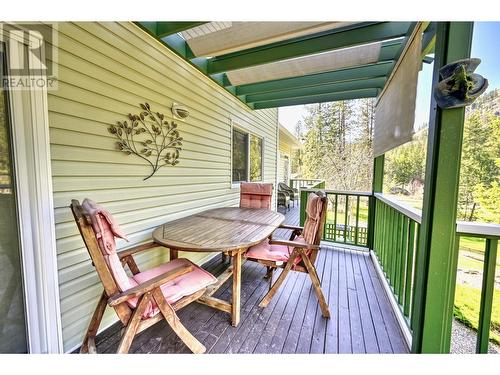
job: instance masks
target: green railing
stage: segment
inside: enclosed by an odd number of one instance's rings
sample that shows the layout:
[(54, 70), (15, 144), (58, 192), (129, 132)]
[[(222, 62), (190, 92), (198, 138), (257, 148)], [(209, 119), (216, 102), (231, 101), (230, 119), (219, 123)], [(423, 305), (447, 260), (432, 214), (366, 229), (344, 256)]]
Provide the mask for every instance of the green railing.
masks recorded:
[[(421, 211), (413, 208), (388, 197), (380, 193), (375, 193), (375, 213), (373, 251), (406, 324), (410, 336), (415, 326), (414, 314), (415, 282), (415, 261), (417, 252), (419, 248), (419, 232), (421, 221)], [(482, 280), (482, 287), (480, 291), (480, 309), (478, 323), (476, 353), (487, 353), (488, 349), (494, 290), (498, 240), (500, 236), (500, 225), (464, 222), (457, 222), (456, 252), (459, 251), (460, 237), (477, 237), (485, 239), (485, 250)], [(456, 274), (458, 266), (455, 270)]]
[(320, 179), (290, 179), (290, 186), (295, 189), (299, 190), (304, 188), (307, 189), (324, 189), (325, 187), (325, 181)]
[[(323, 234), (323, 240), (331, 242), (340, 243), (367, 248), (369, 247), (369, 219), (370, 201), (372, 194), (368, 192), (351, 192), (328, 190), (324, 190), (328, 199), (328, 207), (327, 218)], [(308, 194), (322, 187), (316, 187), (309, 189), (301, 189), (300, 214), (300, 222), (302, 226), (305, 219), (305, 210)]]
[(500, 225), (465, 222), (457, 222), (457, 234), (456, 245), (457, 253), (459, 250), (460, 237), (477, 237), (485, 239), (485, 246), (480, 303), (476, 347), (476, 353), (488, 353), (489, 340), (495, 284), (495, 277), (497, 258), (498, 241), (500, 237)]
[(375, 215), (374, 232), (373, 251), (389, 285), (396, 301), (411, 333), (415, 323), (413, 317), (414, 303), (415, 261), (419, 238), (419, 229), (421, 221), (420, 211), (389, 198), (379, 193), (375, 193)]
[[(371, 249), (380, 273), (384, 276), (387, 290), (393, 297), (391, 302), (396, 310), (399, 310), (398, 319), (409, 344), (410, 344), (416, 323), (415, 315), (415, 288), (416, 284), (415, 263), (419, 249), (419, 239), (422, 216), (421, 211), (380, 193), (335, 191), (331, 190), (324, 190), (329, 200), (327, 219), (323, 236), (324, 241), (346, 244)], [(456, 248), (459, 252), (459, 242), (461, 237), (477, 237), (485, 239), (485, 247), (477, 338), (476, 353), (486, 353), (488, 349), (494, 291), (498, 241), (500, 237), (500, 225), (479, 223), (457, 222)], [(318, 189), (303, 189), (300, 195), (300, 222), (302, 226), (305, 219), (305, 210), (308, 194)], [(375, 213), (370, 212), (374, 207)]]

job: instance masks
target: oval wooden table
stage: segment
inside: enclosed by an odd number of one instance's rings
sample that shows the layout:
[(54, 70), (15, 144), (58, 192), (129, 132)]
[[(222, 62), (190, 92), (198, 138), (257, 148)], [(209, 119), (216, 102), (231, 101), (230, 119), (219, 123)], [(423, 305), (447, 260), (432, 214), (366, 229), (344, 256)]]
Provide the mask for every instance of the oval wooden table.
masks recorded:
[[(269, 237), (284, 221), (285, 217), (277, 212), (265, 209), (256, 209), (233, 207), (211, 209), (166, 223), (155, 229), (153, 233), (153, 238), (155, 242), (169, 248), (170, 252), (170, 260), (178, 257), (178, 251), (197, 252), (221, 252), (228, 253), (233, 259), (232, 263), (218, 278), (218, 282), (208, 288), (205, 294), (197, 301), (217, 309), (230, 313), (233, 326), (237, 326), (240, 319), (240, 305), (242, 254), (250, 247), (259, 243)], [(231, 303), (211, 296), (232, 276), (233, 277), (232, 294), (232, 299)]]

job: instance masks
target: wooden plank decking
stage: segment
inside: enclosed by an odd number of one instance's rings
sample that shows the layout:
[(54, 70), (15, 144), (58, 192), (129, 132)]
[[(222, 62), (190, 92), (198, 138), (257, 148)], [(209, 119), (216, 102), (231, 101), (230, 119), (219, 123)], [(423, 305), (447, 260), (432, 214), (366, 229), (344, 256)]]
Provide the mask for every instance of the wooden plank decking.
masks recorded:
[[(407, 348), (393, 312), (368, 254), (325, 245), (319, 255), (316, 265), (331, 312), (331, 319), (323, 318), (308, 275), (292, 271), (267, 308), (259, 308), (258, 304), (267, 291), (268, 283), (263, 279), (265, 267), (249, 261), (243, 265), (241, 322), (237, 328), (230, 325), (230, 315), (193, 302), (178, 313), (182, 322), (206, 347), (208, 353), (408, 353)], [(187, 348), (164, 322), (160, 322), (137, 336), (132, 345), (129, 353), (190, 353)], [(117, 323), (97, 337), (98, 352), (112, 353), (116, 350), (120, 336), (121, 323)], [(226, 267), (217, 256), (203, 267), (218, 276)], [(231, 291), (231, 280), (228, 280), (214, 296), (229, 300)], [(298, 208), (292, 209), (286, 214), (288, 224), (298, 224)], [(286, 236), (287, 232), (277, 231), (276, 237)]]

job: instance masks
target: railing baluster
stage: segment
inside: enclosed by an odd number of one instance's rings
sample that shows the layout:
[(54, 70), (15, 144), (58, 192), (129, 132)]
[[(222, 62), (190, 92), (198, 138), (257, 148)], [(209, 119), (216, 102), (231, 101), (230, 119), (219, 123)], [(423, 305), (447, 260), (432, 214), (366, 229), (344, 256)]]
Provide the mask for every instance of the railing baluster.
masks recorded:
[(358, 236), (359, 218), (359, 209), (360, 201), (360, 197), (359, 194), (356, 198), (356, 208), (355, 227), (355, 239), (354, 241), (355, 245), (358, 245)]
[(384, 203), (382, 204), (383, 208), (383, 214), (384, 220), (383, 218), (382, 239), (383, 243), (382, 247), (383, 251), (383, 256), (382, 260), (383, 266), (383, 271), (384, 269), (386, 275), (388, 275), (387, 264), (387, 258), (388, 256), (387, 251), (389, 237), (388, 239), (389, 228), (390, 222), (389, 223), (390, 217), (389, 207)]
[(398, 295), (398, 301), (402, 307), (404, 302), (405, 292), (404, 294), (405, 288), (405, 275), (407, 256), (407, 247), (408, 225), (408, 220), (409, 220), (406, 216), (402, 215), (402, 232), (401, 237), (402, 239), (401, 244), (401, 248), (400, 275)]
[(348, 216), (348, 212), (349, 202), (348, 195), (345, 195), (345, 206), (344, 231), (344, 243), (347, 243), (347, 228)]
[(337, 218), (338, 200), (338, 194), (335, 194), (334, 214), (334, 229), (333, 233), (334, 233), (333, 237), (333, 241), (336, 242), (337, 238)]
[(484, 260), (480, 307), (477, 342), (476, 349), (476, 353), (487, 353), (489, 344), (489, 335), (491, 320), (493, 297), (493, 293), (495, 285), (495, 277), (498, 241), (497, 239), (486, 238)]
[(408, 252), (406, 266), (405, 296), (404, 301), (404, 307), (403, 311), (405, 316), (408, 318), (410, 317), (411, 295), (412, 285), (413, 263), (413, 256), (415, 233), (415, 223), (413, 220), (409, 220), (408, 235), (408, 240), (407, 244)]
[[(415, 326), (415, 321), (416, 315), (414, 314), (415, 308), (415, 267), (413, 267), (412, 284), (411, 308), (411, 310), (410, 317), (411, 315), (410, 326), (412, 330)], [(420, 224), (416, 223), (418, 224), (415, 224), (415, 240), (416, 244), (414, 250), (415, 254), (417, 254), (417, 252), (420, 246)], [(416, 257), (416, 255), (413, 256)]]

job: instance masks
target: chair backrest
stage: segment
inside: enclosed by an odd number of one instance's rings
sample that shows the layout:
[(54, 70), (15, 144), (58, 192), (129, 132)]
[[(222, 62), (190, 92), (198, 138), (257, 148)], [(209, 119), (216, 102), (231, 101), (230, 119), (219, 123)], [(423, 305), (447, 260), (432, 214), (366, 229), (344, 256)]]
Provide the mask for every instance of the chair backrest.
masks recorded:
[(278, 190), (287, 191), (293, 191), (289, 186), (282, 182), (281, 181), (278, 185)]
[[(320, 244), (322, 238), (327, 215), (328, 201), (326, 195), (323, 191), (318, 191), (314, 193), (312, 191), (308, 196), (306, 208), (306, 219), (304, 223), (304, 228), (302, 236), (307, 243), (318, 245)], [(310, 256), (313, 263), (314, 263), (318, 252), (317, 250), (311, 252)]]
[[(100, 206), (94, 204), (94, 212), (92, 212), (92, 202), (88, 200), (84, 200), (84, 205), (80, 205), (79, 200), (72, 200), (70, 208), (71, 208), (76, 223), (94, 266), (103, 285), (105, 291), (108, 297), (132, 287), (134, 282), (128, 277), (116, 252), (116, 248), (114, 237), (124, 237), (109, 213)], [(122, 322), (128, 321), (131, 313), (130, 306), (125, 302), (114, 307)]]
[(273, 183), (256, 183), (242, 182), (240, 185), (240, 207), (245, 208), (260, 208), (271, 209)]

